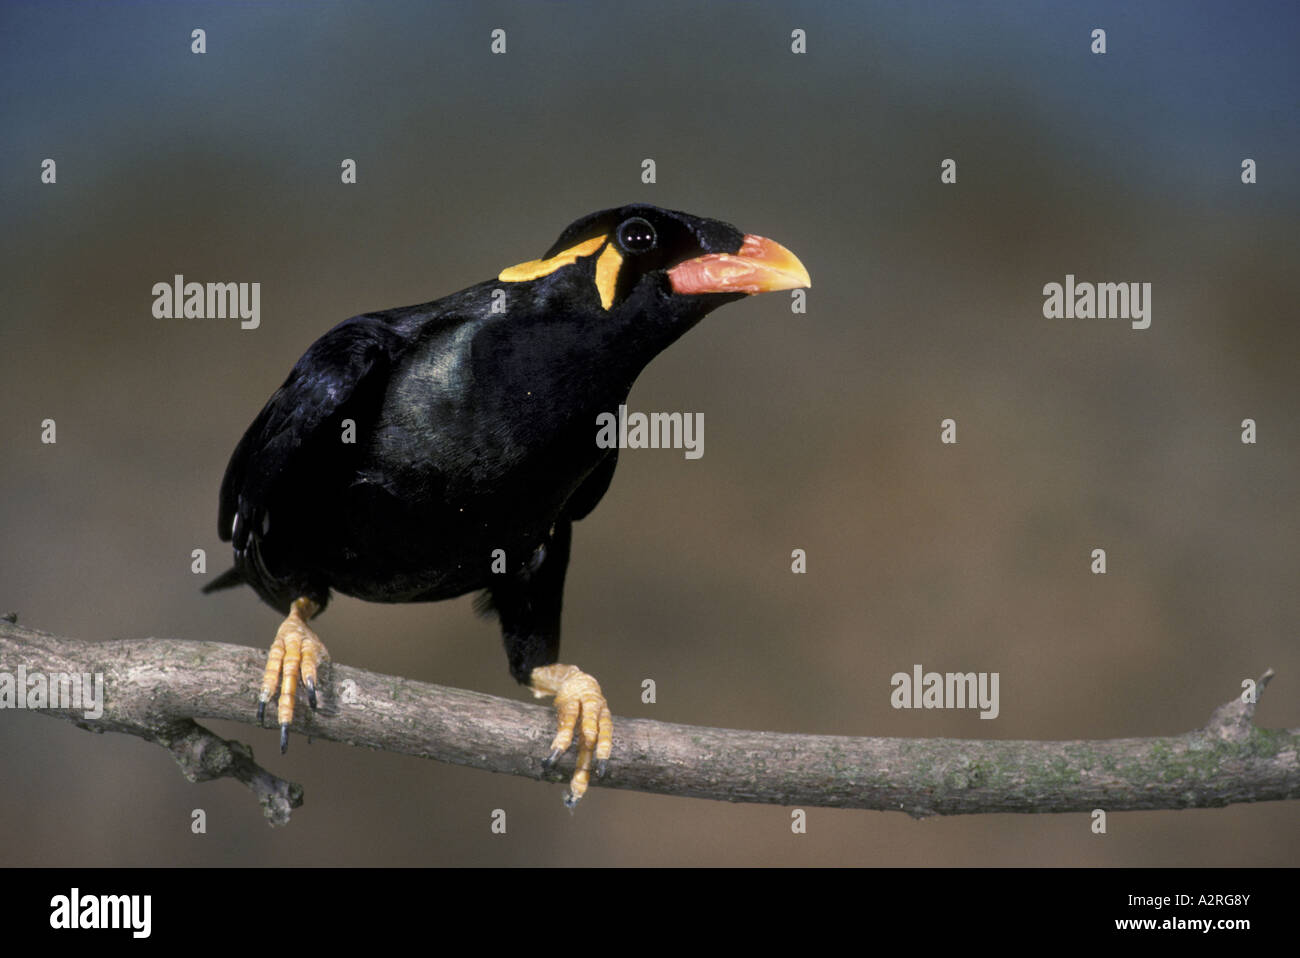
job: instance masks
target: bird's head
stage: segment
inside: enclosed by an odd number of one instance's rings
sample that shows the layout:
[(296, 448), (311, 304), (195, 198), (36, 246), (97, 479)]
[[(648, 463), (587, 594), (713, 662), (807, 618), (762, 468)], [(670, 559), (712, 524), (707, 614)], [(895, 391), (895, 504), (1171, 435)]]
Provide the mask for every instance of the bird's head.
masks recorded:
[(643, 204), (634, 204), (590, 214), (569, 225), (542, 258), (510, 267), (499, 274), (498, 281), (562, 288), (564, 293), (584, 303), (596, 317), (656, 325), (674, 339), (715, 307), (746, 295), (811, 286), (809, 274), (797, 257), (778, 243), (760, 236), (745, 234), (728, 223)]

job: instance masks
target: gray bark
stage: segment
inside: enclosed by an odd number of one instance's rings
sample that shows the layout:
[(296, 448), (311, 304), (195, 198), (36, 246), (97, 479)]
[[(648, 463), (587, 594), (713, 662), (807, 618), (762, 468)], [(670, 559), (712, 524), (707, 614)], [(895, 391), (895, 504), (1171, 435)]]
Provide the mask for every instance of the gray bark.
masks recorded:
[[(1176, 736), (1085, 741), (1006, 741), (839, 737), (695, 727), (615, 716), (614, 752), (606, 778), (592, 785), (738, 802), (904, 811), (913, 816), (1021, 812), (1079, 812), (1193, 808), (1300, 798), (1300, 730), (1265, 730), (1253, 725), (1254, 704), (1236, 698), (1215, 710), (1204, 728)], [(90, 731), (134, 734), (168, 750), (191, 782), (233, 776), (253, 790), (272, 824), (284, 824), (302, 800), (302, 789), (258, 767), (248, 746), (214, 735), (194, 720), (212, 718), (255, 724), (255, 707), (266, 653), (243, 646), (160, 638), (93, 642), (56, 636), (0, 621), (0, 673), (103, 673), (103, 716), (91, 721), (78, 710), (42, 709)], [(566, 782), (572, 773), (573, 751), (549, 773), (540, 767), (554, 732), (554, 711), (547, 707), (403, 679), (330, 663), (324, 667), (319, 710), (313, 714), (301, 693), (293, 730), (298, 734), (548, 781)]]

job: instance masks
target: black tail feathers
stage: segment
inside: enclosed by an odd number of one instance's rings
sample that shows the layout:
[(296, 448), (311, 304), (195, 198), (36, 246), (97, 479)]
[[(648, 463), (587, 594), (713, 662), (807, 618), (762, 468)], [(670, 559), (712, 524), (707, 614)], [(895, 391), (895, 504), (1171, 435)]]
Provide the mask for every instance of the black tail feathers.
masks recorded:
[(206, 594), (242, 585), (245, 581), (237, 568), (233, 567), (217, 578), (202, 587), (202, 592)]

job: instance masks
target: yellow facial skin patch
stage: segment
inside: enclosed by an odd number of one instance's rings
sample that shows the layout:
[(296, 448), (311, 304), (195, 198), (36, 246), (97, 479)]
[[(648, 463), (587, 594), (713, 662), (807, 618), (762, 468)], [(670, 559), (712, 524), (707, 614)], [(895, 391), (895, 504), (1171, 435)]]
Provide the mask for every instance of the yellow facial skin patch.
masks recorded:
[(497, 279), (506, 282), (521, 282), (535, 279), (548, 275), (561, 268), (575, 262), (578, 257), (590, 255), (596, 252), (606, 240), (606, 236), (600, 236), (571, 247), (547, 259), (529, 261), (502, 270)]
[(605, 249), (597, 260), (596, 269), (596, 284), (600, 297), (602, 306), (605, 310), (609, 309), (613, 301), (620, 268), (623, 258), (614, 245), (610, 244)]

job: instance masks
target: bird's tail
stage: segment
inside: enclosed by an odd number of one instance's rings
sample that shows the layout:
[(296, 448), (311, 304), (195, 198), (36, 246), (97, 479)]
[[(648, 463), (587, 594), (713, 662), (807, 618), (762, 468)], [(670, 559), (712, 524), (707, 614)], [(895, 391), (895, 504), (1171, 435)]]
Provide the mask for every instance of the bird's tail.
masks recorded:
[(206, 594), (238, 586), (246, 582), (237, 567), (233, 567), (217, 578), (202, 587), (202, 592)]

